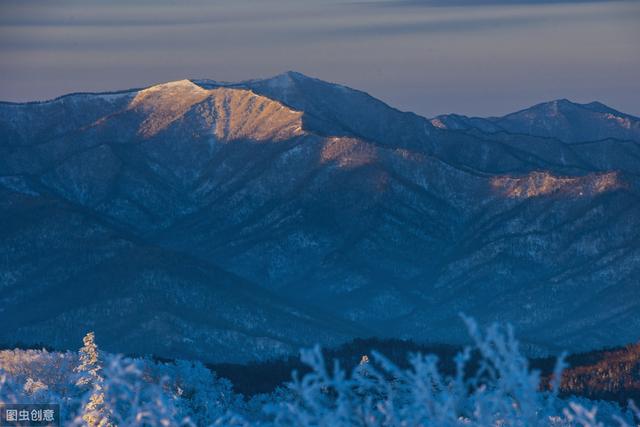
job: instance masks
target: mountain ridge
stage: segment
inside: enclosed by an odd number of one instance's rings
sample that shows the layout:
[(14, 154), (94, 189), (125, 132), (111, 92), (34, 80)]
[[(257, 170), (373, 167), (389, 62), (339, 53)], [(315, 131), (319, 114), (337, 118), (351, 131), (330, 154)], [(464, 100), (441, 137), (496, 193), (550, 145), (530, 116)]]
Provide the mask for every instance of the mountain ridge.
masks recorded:
[[(366, 92), (348, 87), (338, 83), (327, 82), (315, 77), (311, 77), (294, 70), (290, 70), (271, 77), (252, 79), (236, 82), (220, 81), (202, 78), (194, 78), (158, 83), (147, 86), (114, 91), (82, 92), (73, 92), (50, 99), (21, 102), (5, 101), (0, 100), (0, 104), (13, 105), (22, 105), (45, 104), (55, 102), (75, 96), (96, 96), (123, 95), (138, 92), (159, 86), (181, 81), (189, 81), (205, 89), (215, 87), (246, 88), (253, 90), (256, 86), (271, 85), (275, 82), (287, 79), (294, 85), (296, 80), (311, 81), (359, 94), (370, 98), (399, 113), (414, 115), (424, 119), (427, 118), (412, 112), (399, 110), (388, 104), (378, 100)], [(578, 103), (565, 98), (559, 98), (554, 100), (542, 102), (533, 105), (502, 116), (489, 116), (485, 117), (469, 116), (452, 113), (439, 115), (428, 120), (433, 121), (458, 118), (467, 121), (480, 121), (493, 122), (497, 130), (508, 131), (498, 126), (495, 122), (540, 108), (548, 108), (555, 105), (562, 104), (576, 108), (589, 109), (601, 113), (610, 113), (639, 122), (640, 118), (620, 111), (610, 107), (599, 101), (593, 101), (585, 103)], [(273, 97), (272, 99), (288, 104), (278, 97)], [(265, 96), (264, 92), (259, 91), (255, 93)], [(288, 106), (295, 108), (293, 104)]]
[[(90, 327), (113, 321), (136, 324), (124, 340), (107, 334), (106, 348), (115, 351), (152, 351), (160, 356), (204, 358), (208, 361), (233, 361), (233, 344), (239, 360), (265, 359), (316, 341), (331, 345), (360, 336), (396, 337), (460, 344), (466, 335), (457, 315), (462, 311), (484, 322), (497, 319), (514, 323), (530, 353), (581, 351), (636, 341), (638, 298), (634, 297), (640, 265), (639, 143), (614, 139), (620, 129), (603, 126), (606, 138), (588, 144), (564, 142), (555, 137), (483, 130), (481, 124), (462, 130), (439, 128), (429, 119), (395, 109), (365, 93), (291, 72), (274, 77), (235, 83), (183, 80), (104, 97), (71, 96), (61, 103), (0, 104), (0, 189), (4, 197), (3, 216), (13, 221), (0, 229), (4, 242), (0, 247), (0, 288), (12, 290), (1, 297), (0, 321), (11, 312), (21, 342), (36, 331), (17, 309), (47, 289), (65, 290), (70, 301), (87, 291), (98, 300), (86, 307), (78, 300), (54, 318), (42, 320), (40, 341), (62, 324), (75, 338), (56, 335), (56, 346), (72, 345)], [(266, 291), (264, 302), (240, 291), (242, 282), (255, 292)], [(39, 237), (57, 251), (47, 252), (37, 241)], [(236, 301), (237, 320), (228, 302)], [(117, 240), (122, 233), (134, 239)], [(1, 342), (13, 338), (0, 334)]]
[[(554, 138), (569, 142), (590, 142), (608, 138), (612, 138), (625, 140), (640, 141), (640, 118), (616, 110), (598, 101), (581, 104), (564, 98), (551, 101), (539, 103), (532, 106), (503, 116), (482, 118), (451, 114), (437, 116), (431, 121), (444, 128), (467, 130), (475, 128), (493, 133), (502, 132), (508, 132), (518, 134), (533, 134), (537, 136)], [(610, 131), (599, 129), (595, 131), (584, 123), (568, 123), (567, 127), (576, 128), (583, 126), (587, 128), (589, 132), (593, 132), (593, 136), (587, 137), (583, 134), (571, 135), (568, 130), (543, 128), (545, 118), (552, 117), (557, 120), (571, 121), (570, 114), (576, 114), (578, 110), (588, 111), (617, 122), (619, 126), (627, 130)]]

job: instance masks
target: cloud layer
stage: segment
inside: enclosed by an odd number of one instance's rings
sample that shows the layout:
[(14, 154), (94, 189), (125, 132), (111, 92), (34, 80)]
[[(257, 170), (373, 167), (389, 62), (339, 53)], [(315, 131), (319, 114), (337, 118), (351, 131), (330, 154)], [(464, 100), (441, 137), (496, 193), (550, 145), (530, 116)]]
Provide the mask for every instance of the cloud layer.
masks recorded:
[(640, 6), (637, 2), (543, 1), (509, 1), (455, 0), (455, 7), (450, 0), (370, 1), (358, 2), (297, 0), (143, 1), (139, 2), (86, 0), (4, 0), (0, 5), (0, 99), (15, 100), (43, 99), (72, 91), (121, 89), (175, 79), (207, 77), (219, 80), (235, 80), (272, 75), (289, 68), (365, 90), (399, 107), (429, 116), (450, 111), (484, 115), (504, 113), (543, 100), (565, 97), (585, 102), (597, 99), (631, 113), (640, 114), (635, 94), (640, 91), (636, 74), (640, 66), (640, 56), (636, 41), (640, 39)]

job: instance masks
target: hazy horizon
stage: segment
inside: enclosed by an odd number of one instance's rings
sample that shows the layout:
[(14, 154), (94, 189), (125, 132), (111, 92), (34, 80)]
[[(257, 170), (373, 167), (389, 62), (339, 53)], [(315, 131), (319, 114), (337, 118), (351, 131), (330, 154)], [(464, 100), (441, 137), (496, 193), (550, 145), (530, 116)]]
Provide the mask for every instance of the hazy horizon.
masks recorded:
[(106, 4), (96, 1), (56, 0), (45, 3), (31, 1), (4, 1), (0, 7), (0, 52), (4, 59), (1, 63), (0, 101), (25, 101), (49, 99), (71, 92), (122, 90), (171, 80), (205, 78), (228, 81), (267, 77), (291, 70), (363, 90), (397, 108), (427, 116), (452, 112), (484, 116), (504, 114), (552, 99), (566, 98), (583, 103), (597, 100), (626, 113), (640, 115), (638, 71), (640, 67), (639, 3), (635, 2), (583, 1), (519, 1), (517, 5), (501, 1), (472, 2), (412, 1), (321, 2), (284, 0), (207, 2), (200, 0), (126, 3), (120, 0)]

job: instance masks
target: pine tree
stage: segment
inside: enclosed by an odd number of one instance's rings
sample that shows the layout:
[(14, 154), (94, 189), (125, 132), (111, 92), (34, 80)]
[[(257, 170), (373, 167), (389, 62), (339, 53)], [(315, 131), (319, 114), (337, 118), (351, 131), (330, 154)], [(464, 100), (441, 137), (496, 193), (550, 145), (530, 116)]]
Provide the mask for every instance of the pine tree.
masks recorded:
[(105, 398), (103, 388), (103, 384), (104, 380), (101, 375), (102, 368), (98, 348), (95, 342), (95, 336), (93, 332), (89, 332), (83, 339), (84, 346), (79, 350), (80, 365), (74, 370), (80, 374), (76, 384), (77, 386), (90, 391), (90, 395), (84, 407), (82, 418), (89, 427), (104, 427), (111, 426), (108, 416), (108, 411), (105, 404)]

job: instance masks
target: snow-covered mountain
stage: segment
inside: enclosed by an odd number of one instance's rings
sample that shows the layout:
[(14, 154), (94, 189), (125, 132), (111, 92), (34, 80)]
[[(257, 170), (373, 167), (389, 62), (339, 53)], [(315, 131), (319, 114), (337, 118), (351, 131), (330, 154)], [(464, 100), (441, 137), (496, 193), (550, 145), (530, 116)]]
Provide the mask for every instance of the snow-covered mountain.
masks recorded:
[(599, 102), (593, 102), (586, 104), (578, 104), (565, 99), (561, 99), (536, 105), (530, 108), (500, 117), (481, 118), (464, 116), (453, 114), (438, 116), (431, 121), (435, 126), (455, 130), (478, 129), (485, 132), (506, 132), (531, 135), (559, 139), (565, 142), (574, 143), (593, 141), (609, 138), (615, 138), (625, 140), (640, 141), (640, 118), (619, 112)]
[[(377, 335), (456, 343), (466, 336), (457, 316), (461, 311), (482, 320), (512, 321), (530, 351), (584, 350), (638, 340), (640, 321), (640, 212), (637, 119), (599, 105), (568, 110), (557, 103), (556, 125), (547, 105), (499, 119), (474, 119), (442, 117), (431, 120), (392, 108), (362, 92), (291, 72), (268, 79), (226, 84), (208, 80), (185, 80), (109, 94), (72, 94), (51, 101), (22, 104), (0, 103), (0, 234), (0, 300), (1, 342), (74, 347), (86, 330), (95, 330), (107, 350), (198, 358), (214, 361), (271, 357), (317, 341), (330, 345), (353, 337)], [(621, 114), (629, 121), (611, 121), (606, 114)]]

